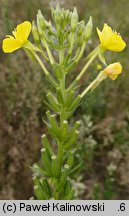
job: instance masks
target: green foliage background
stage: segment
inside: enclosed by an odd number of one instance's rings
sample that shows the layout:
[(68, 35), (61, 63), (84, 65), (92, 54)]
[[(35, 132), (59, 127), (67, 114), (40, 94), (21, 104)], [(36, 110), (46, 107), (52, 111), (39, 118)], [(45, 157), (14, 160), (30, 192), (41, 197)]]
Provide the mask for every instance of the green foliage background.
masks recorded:
[[(96, 32), (96, 27), (102, 29), (103, 23), (107, 23), (114, 29), (120, 32), (127, 44), (125, 51), (121, 53), (115, 53), (107, 52), (107, 61), (110, 63), (117, 61), (121, 62), (123, 66), (123, 73), (115, 82), (108, 79), (92, 94), (88, 94), (74, 116), (76, 119), (80, 118), (82, 122), (79, 141), (82, 147), (76, 156), (78, 161), (80, 153), (84, 159), (84, 166), (80, 171), (80, 176), (75, 172), (73, 183), (77, 190), (76, 198), (85, 199), (129, 199), (129, 102), (129, 66), (128, 62), (129, 52), (129, 18), (128, 14), (129, 0), (63, 0), (59, 2), (62, 7), (71, 9), (75, 6), (77, 7), (80, 19), (84, 19), (87, 21), (90, 14), (93, 18), (94, 28), (90, 42), (85, 52), (85, 57), (98, 43), (98, 38)], [(31, 173), (29, 166), (40, 159), (40, 151), (41, 145), (40, 136), (46, 129), (42, 121), (42, 117), (46, 110), (43, 100), (44, 100), (46, 92), (49, 87), (47, 81), (38, 66), (29, 60), (22, 50), (16, 52), (11, 54), (4, 54), (0, 49), (0, 145), (0, 199), (27, 199), (33, 195)], [(0, 0), (0, 45), (6, 34), (11, 34), (13, 28), (19, 23), (25, 20), (32, 21), (36, 16), (39, 7), (47, 20), (51, 19), (50, 12), (50, 6), (56, 6), (56, 1), (36, 0)], [(87, 85), (98, 73), (97, 65), (100, 61), (96, 61), (94, 65), (89, 70), (85, 76), (86, 82), (81, 81), (81, 88)], [(78, 74), (84, 62), (81, 62), (75, 71), (71, 75), (71, 79)]]

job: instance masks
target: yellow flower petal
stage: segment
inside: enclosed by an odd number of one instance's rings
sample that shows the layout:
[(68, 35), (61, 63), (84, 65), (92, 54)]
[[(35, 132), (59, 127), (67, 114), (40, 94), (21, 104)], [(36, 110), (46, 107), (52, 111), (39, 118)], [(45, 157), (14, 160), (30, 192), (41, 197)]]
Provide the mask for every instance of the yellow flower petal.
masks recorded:
[[(112, 35), (112, 36), (108, 43), (108, 49), (112, 51), (120, 52), (121, 51), (125, 48), (126, 44), (122, 39), (120, 35), (114, 35), (116, 34)], [(115, 40), (115, 44), (114, 42)]]
[(103, 71), (105, 75), (109, 76), (110, 79), (115, 80), (116, 79), (118, 75), (122, 73), (122, 65), (118, 62), (111, 64), (104, 69)]
[(117, 75), (110, 75), (109, 78), (113, 80), (114, 80), (119, 76)]
[(102, 33), (97, 27), (97, 31), (101, 44), (102, 42)]
[(10, 53), (20, 48), (21, 47), (21, 43), (17, 40), (12, 37), (8, 38), (7, 38), (3, 40), (3, 43), (2, 48), (5, 53)]
[(120, 35), (117, 34), (117, 32), (113, 32), (111, 28), (112, 27), (110, 27), (106, 24), (105, 23), (102, 31), (102, 33), (97, 27), (97, 32), (100, 40), (101, 46), (105, 49), (111, 50), (112, 51), (119, 52), (123, 50), (125, 48), (126, 44)]
[(18, 25), (15, 32), (13, 32), (14, 35), (16, 39), (20, 41), (24, 44), (27, 40), (31, 30), (31, 23), (28, 21), (24, 21), (24, 22)]
[(26, 21), (22, 23), (17, 26), (16, 29), (12, 32), (14, 36), (14, 37), (9, 35), (8, 37), (10, 37), (3, 40), (3, 44), (2, 47), (4, 52), (9, 53), (14, 51), (24, 46), (28, 41), (29, 40), (27, 40), (31, 30), (31, 23), (28, 21)]
[(113, 34), (111, 27), (110, 27), (106, 24), (104, 24), (104, 27), (102, 31), (102, 42), (101, 42), (104, 47), (106, 47), (106, 46)]

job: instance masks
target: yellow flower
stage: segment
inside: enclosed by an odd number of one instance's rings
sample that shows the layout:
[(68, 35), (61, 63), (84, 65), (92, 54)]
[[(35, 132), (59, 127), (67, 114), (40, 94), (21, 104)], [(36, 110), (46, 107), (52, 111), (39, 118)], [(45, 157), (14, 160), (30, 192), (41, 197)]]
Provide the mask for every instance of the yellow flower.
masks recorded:
[(121, 36), (115, 31), (112, 31), (111, 27), (110, 27), (106, 24), (105, 23), (102, 31), (102, 33), (97, 27), (97, 31), (101, 44), (101, 46), (105, 49), (111, 50), (112, 51), (119, 52), (123, 50), (125, 48), (126, 44), (123, 40)]
[(24, 46), (28, 41), (29, 40), (27, 40), (31, 30), (31, 23), (28, 21), (24, 21), (24, 22), (20, 24), (15, 28), (17, 29), (12, 32), (13, 36), (6, 36), (9, 37), (3, 40), (3, 44), (2, 47), (4, 52), (6, 53), (10, 53)]
[(105, 75), (109, 76), (110, 79), (115, 80), (116, 79), (118, 75), (122, 73), (122, 65), (118, 62), (111, 64), (104, 69), (103, 72)]

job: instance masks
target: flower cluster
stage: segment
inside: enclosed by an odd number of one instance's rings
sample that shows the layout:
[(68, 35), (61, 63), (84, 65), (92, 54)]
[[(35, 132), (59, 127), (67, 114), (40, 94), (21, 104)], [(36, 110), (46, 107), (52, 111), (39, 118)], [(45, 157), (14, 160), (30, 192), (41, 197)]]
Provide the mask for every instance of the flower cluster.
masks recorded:
[[(23, 47), (23, 49), (28, 42), (28, 38), (31, 30), (31, 23), (28, 21), (24, 21), (23, 23), (19, 24), (13, 32), (13, 36), (8, 35), (6, 39), (3, 40), (3, 45), (2, 47), (4, 52), (6, 53), (10, 53), (18, 49)], [(110, 50), (115, 52), (119, 52), (123, 50), (125, 48), (126, 44), (122, 38), (116, 31), (112, 31), (111, 27), (110, 27), (106, 24), (104, 24), (104, 26), (102, 30), (102, 33), (97, 27), (97, 31), (100, 41), (100, 46), (105, 50)], [(113, 80), (115, 80), (117, 77), (122, 71), (122, 66), (119, 64), (121, 63), (110, 64), (105, 70), (104, 68), (104, 73), (108, 76)], [(74, 14), (76, 13), (76, 9), (73, 14), (73, 17), (72, 22), (74, 26)], [(76, 20), (76, 15), (75, 18)]]

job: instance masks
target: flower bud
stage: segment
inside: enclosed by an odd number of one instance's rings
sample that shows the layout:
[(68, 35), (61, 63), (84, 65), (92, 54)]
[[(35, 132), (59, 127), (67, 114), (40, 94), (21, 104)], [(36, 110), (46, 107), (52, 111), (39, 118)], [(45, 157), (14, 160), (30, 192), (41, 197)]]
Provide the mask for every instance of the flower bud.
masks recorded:
[(76, 7), (75, 7), (71, 17), (71, 26), (72, 30), (76, 30), (78, 22), (78, 15)]
[(92, 19), (92, 17), (90, 17), (88, 22), (85, 28), (84, 35), (84, 40), (88, 40), (90, 38), (93, 26)]
[(84, 28), (85, 24), (83, 20), (80, 24), (79, 30), (78, 31), (78, 35), (81, 36), (84, 31)]
[(45, 29), (46, 25), (45, 19), (44, 18), (41, 12), (41, 10), (38, 10), (37, 19), (37, 25), (39, 25), (42, 30)]
[(69, 19), (69, 18), (71, 14), (72, 13), (68, 10), (66, 10), (65, 13), (65, 18)]
[(122, 65), (118, 62), (111, 64), (104, 69), (103, 72), (105, 75), (109, 76), (110, 79), (115, 80), (116, 79), (118, 75), (122, 73)]
[(55, 20), (55, 22), (59, 23), (61, 20), (61, 14), (62, 16), (61, 10), (59, 4), (57, 4), (57, 5), (54, 16)]
[(32, 31), (33, 37), (36, 43), (40, 43), (38, 42), (40, 41), (38, 32), (37, 27), (35, 23), (35, 21), (33, 21), (32, 24)]

